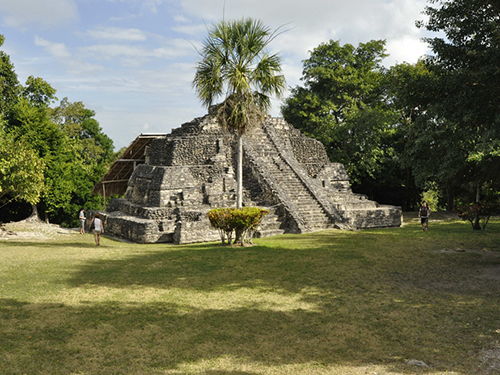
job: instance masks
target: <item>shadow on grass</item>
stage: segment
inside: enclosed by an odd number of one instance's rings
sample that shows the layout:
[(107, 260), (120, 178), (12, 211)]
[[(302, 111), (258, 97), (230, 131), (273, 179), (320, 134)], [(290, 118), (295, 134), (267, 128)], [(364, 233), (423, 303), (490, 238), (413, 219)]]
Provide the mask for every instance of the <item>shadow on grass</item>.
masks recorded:
[[(418, 232), (418, 226), (403, 228), (388, 241), (379, 235), (383, 229), (349, 234), (328, 231), (304, 236), (287, 236), (259, 241), (260, 245), (250, 248), (230, 248), (209, 244), (176, 247), (160, 245), (144, 247), (145, 251), (119, 259), (99, 259), (86, 262), (66, 279), (68, 290), (95, 290), (95, 302), (84, 292), (73, 305), (59, 304), (25, 303), (10, 299), (0, 300), (0, 325), (2, 332), (0, 343), (0, 373), (58, 374), (79, 373), (119, 374), (163, 373), (167, 370), (180, 370), (185, 363), (200, 367), (200, 374), (239, 375), (263, 373), (262, 366), (304, 365), (314, 363), (324, 366), (343, 365), (361, 366), (369, 363), (400, 367), (409, 359), (419, 359), (430, 365), (432, 370), (453, 371), (464, 375), (479, 370), (477, 355), (493, 338), (498, 322), (498, 282), (476, 279), (483, 262), (476, 254), (461, 253), (442, 255), (431, 252), (444, 244), (452, 247), (464, 243), (461, 239), (451, 243), (446, 229), (436, 230), (436, 234)], [(153, 293), (179, 290), (186, 295), (225, 298), (224, 292), (231, 294), (234, 300), (208, 307), (198, 300), (189, 305), (174, 300), (149, 302), (126, 298), (128, 290), (139, 292), (144, 287), (151, 288)], [(243, 359), (247, 365), (257, 364), (255, 371), (202, 369), (205, 363), (208, 368), (222, 358)], [(302, 304), (273, 308), (252, 299), (256, 295), (272, 293), (272, 298), (297, 297)], [(122, 290), (126, 295), (118, 302), (99, 300), (100, 288)], [(242, 288), (254, 291), (250, 298), (237, 294)]]
[[(222, 358), (244, 359), (250, 363), (258, 363), (271, 366), (317, 363), (323, 366), (342, 365), (362, 366), (367, 364), (402, 365), (406, 359), (417, 357), (424, 360), (434, 368), (452, 370), (467, 374), (471, 364), (466, 359), (472, 354), (458, 350), (462, 358), (448, 355), (467, 340), (469, 349), (482, 344), (481, 334), (473, 329), (450, 330), (452, 321), (435, 317), (445, 311), (432, 307), (416, 310), (409, 319), (397, 320), (403, 309), (393, 302), (384, 307), (361, 307), (348, 311), (345, 302), (331, 303), (321, 312), (299, 310), (289, 312), (265, 311), (248, 308), (229, 310), (198, 310), (180, 313), (176, 304), (168, 303), (134, 304), (104, 303), (90, 304), (76, 307), (59, 304), (29, 304), (11, 300), (0, 300), (0, 314), (2, 326), (2, 339), (0, 345), (1, 373), (58, 374), (79, 373), (98, 374), (136, 374), (175, 369), (184, 364), (209, 364)], [(261, 369), (255, 372), (207, 371), (200, 374), (262, 374)]]
[[(272, 288), (285, 289), (294, 294), (312, 282), (322, 282), (332, 264), (345, 264), (352, 271), (365, 266), (368, 260), (362, 253), (346, 249), (325, 249), (320, 246), (313, 251), (307, 250), (291, 250), (276, 248), (272, 249), (261, 246), (249, 248), (230, 248), (207, 244), (186, 249), (184, 248), (153, 251), (123, 259), (91, 261), (81, 266), (67, 281), (69, 285), (75, 287), (86, 284), (114, 287), (124, 287), (132, 285), (138, 285), (166, 289), (175, 287), (208, 291), (224, 287), (254, 287), (257, 280)], [(331, 272), (340, 272), (334, 268)], [(322, 241), (314, 240), (318, 244)]]

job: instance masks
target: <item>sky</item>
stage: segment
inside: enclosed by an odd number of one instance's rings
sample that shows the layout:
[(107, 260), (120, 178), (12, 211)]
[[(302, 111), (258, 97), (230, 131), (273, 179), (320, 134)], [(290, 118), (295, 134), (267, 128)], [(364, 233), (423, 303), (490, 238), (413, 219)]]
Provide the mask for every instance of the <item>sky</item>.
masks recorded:
[[(207, 34), (207, 27), (223, 19), (230, 20), (250, 17), (260, 20), (273, 30), (285, 30), (270, 45), (270, 53), (279, 53), (288, 88), (301, 85), (302, 61), (308, 58), (311, 51), (322, 43), (337, 39), (343, 45), (348, 43), (355, 46), (373, 40), (385, 39), (388, 56), (383, 62), (388, 67), (402, 62), (414, 63), (422, 56), (429, 53), (428, 46), (421, 40), (425, 32), (415, 27), (415, 21), (424, 19), (422, 12), (428, 3), (424, 0), (0, 0), (0, 33), (6, 38), (2, 50), (10, 56), (19, 80), (23, 85), (29, 76), (41, 77), (57, 90), (56, 96), (60, 100), (66, 97), (71, 102), (83, 102), (86, 108), (96, 111), (95, 117), (105, 133), (113, 140), (116, 151), (130, 144), (138, 135), (146, 133), (166, 133), (197, 117), (205, 115), (207, 111), (200, 103), (191, 85), (200, 56), (197, 51)], [(280, 101), (274, 100), (271, 116), (280, 116)]]

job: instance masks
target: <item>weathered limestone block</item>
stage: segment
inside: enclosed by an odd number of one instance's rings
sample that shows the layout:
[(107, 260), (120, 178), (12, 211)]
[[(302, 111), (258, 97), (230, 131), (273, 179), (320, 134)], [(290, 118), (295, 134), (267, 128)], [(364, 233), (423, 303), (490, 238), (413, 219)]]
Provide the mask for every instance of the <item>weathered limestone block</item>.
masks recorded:
[(322, 166), (313, 177), (317, 180), (327, 192), (328, 195), (333, 199), (335, 199), (337, 195), (347, 192), (347, 193), (351, 193), (351, 188), (349, 182), (349, 178), (347, 173), (343, 165), (339, 163), (330, 163)]
[(220, 239), (218, 231), (210, 226), (210, 223), (206, 214), (206, 211), (187, 211), (180, 214), (179, 220), (176, 224), (176, 230), (174, 234), (173, 242), (177, 244), (183, 244), (210, 241), (216, 241)]
[(189, 167), (182, 166), (176, 167), (158, 166), (154, 166), (146, 164), (141, 164), (135, 169), (134, 173), (130, 178), (125, 198), (134, 203), (147, 206), (162, 207), (176, 205), (177, 202), (183, 199), (182, 195), (185, 193), (188, 197), (194, 197), (199, 198), (201, 193), (195, 191), (199, 187), (199, 183), (192, 175)]
[[(210, 226), (206, 211), (218, 207), (235, 207), (236, 140), (234, 135), (223, 132), (215, 120), (208, 115), (184, 124), (165, 137), (153, 140), (145, 150), (146, 163), (138, 165), (129, 180), (125, 198), (112, 200), (103, 216), (109, 232), (136, 242), (146, 243), (171, 242), (176, 244), (219, 240), (219, 233)], [(342, 164), (330, 162), (322, 143), (307, 137), (282, 119), (267, 117), (261, 127), (244, 136), (244, 206), (261, 206), (271, 211), (254, 235), (258, 237), (280, 234), (286, 232), (299, 233), (330, 228), (358, 229), (401, 225), (401, 208), (391, 206), (382, 206), (364, 196), (352, 192), (347, 174)]]
[(402, 219), (402, 212), (398, 207), (390, 206), (378, 206), (380, 207), (373, 208), (350, 210), (348, 212), (352, 218), (354, 225), (358, 228), (364, 228), (397, 227), (401, 225)]

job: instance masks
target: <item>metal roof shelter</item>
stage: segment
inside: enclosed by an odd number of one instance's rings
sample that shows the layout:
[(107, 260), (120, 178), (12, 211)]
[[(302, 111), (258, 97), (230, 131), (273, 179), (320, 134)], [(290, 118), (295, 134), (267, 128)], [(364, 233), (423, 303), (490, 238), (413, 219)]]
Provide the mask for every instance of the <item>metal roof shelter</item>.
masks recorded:
[(164, 138), (167, 134), (141, 134), (133, 141), (125, 151), (120, 159), (116, 160), (112, 165), (109, 170), (93, 188), (92, 193), (102, 195), (104, 199), (112, 195), (122, 195), (126, 192), (128, 181), (137, 165), (145, 163), (145, 150), (147, 145), (154, 139)]

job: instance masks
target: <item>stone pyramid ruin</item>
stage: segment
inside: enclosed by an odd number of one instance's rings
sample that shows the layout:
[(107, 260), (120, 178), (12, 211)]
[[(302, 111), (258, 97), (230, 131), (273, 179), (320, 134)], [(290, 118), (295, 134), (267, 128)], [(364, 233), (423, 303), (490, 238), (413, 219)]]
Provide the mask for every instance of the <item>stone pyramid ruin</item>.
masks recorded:
[[(136, 166), (128, 182), (124, 198), (112, 199), (103, 215), (107, 232), (140, 243), (154, 243), (165, 242), (177, 244), (219, 240), (219, 233), (211, 227), (206, 214), (208, 210), (219, 207), (235, 207), (236, 140), (234, 136), (223, 131), (215, 120), (208, 115), (184, 124), (167, 135), (157, 137), (148, 144), (145, 151), (145, 163)], [(342, 164), (330, 162), (323, 145), (317, 141), (304, 135), (281, 118), (267, 117), (261, 126), (243, 136), (244, 163), (243, 178), (244, 195), (243, 206), (257, 206), (269, 209), (270, 213), (255, 234), (255, 238), (288, 233), (302, 233), (332, 228), (353, 229), (401, 226), (401, 207), (382, 205), (370, 200), (366, 196), (353, 193), (349, 183), (349, 178)]]

